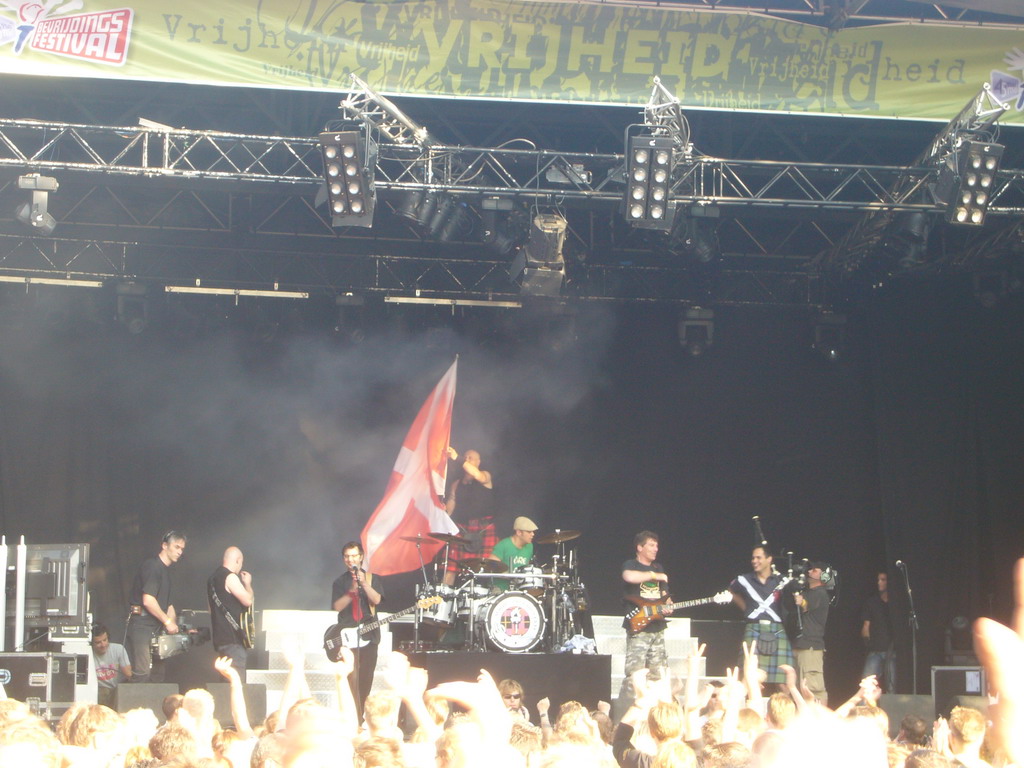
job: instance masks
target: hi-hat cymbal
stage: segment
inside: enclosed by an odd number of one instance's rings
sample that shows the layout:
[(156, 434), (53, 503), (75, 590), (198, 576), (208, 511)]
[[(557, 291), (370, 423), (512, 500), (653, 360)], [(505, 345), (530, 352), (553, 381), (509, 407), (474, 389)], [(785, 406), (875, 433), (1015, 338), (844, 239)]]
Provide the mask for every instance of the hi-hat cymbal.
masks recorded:
[(422, 535), (418, 535), (416, 536), (403, 536), (399, 538), (403, 541), (410, 542), (421, 542), (428, 541), (429, 537)]
[(581, 531), (575, 530), (565, 530), (563, 531), (557, 531), (535, 540), (534, 544), (556, 544), (576, 539), (582, 535)]
[(428, 535), (430, 538), (450, 544), (464, 545), (469, 543), (468, 539), (455, 535), (442, 532), (430, 532)]
[(459, 564), (463, 569), (479, 573), (505, 573), (508, 569), (504, 562), (487, 558), (468, 558), (470, 559), (460, 560)]

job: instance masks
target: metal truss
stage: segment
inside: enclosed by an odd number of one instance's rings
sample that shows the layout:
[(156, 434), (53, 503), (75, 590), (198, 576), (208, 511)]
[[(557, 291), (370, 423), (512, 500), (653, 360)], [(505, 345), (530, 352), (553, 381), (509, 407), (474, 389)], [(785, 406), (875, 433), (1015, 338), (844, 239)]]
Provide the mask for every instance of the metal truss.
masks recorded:
[[(570, 224), (569, 248), (575, 254), (565, 291), (586, 299), (779, 303), (820, 302), (817, 254), (838, 247), (854, 215), (939, 209), (916, 194), (937, 168), (914, 169), (919, 185), (899, 186), (908, 169), (895, 166), (688, 157), (677, 165), (672, 198), (683, 215), (713, 218), (725, 253), (725, 267), (710, 276), (674, 250), (673, 234), (631, 229), (615, 214), (624, 194), (622, 154), (550, 151), (529, 146), (475, 147), (384, 141), (379, 147), (374, 183), (385, 201), (369, 231), (337, 230), (313, 200), (322, 183), (320, 150), (315, 138), (117, 127), (0, 119), (0, 204), (17, 194), (12, 181), (21, 173), (54, 175), (62, 187), (49, 201), (58, 225), (54, 238), (30, 234), (0, 209), (1, 268), (13, 274), (78, 272), (121, 278), (225, 281), (234, 284), (280, 283), (304, 289), (393, 291), (434, 290), (440, 295), (505, 296), (518, 290), (508, 282), (507, 265), (485, 249), (473, 230), (454, 243), (433, 243), (386, 211), (406, 191), (432, 189), (474, 203), (485, 197), (511, 198), (517, 206), (565, 210)], [(1024, 171), (1002, 170), (993, 193), (989, 217), (1024, 216)]]
[[(899, 174), (886, 194), (889, 199), (918, 204), (917, 209), (938, 214), (945, 206), (937, 205), (931, 190), (940, 168), (965, 140), (979, 138), (991, 130), (1000, 117), (1010, 109), (1010, 105), (998, 100), (992, 92), (990, 84), (986, 82), (982, 88), (946, 126), (940, 131), (911, 164)], [(893, 233), (896, 213), (907, 208), (886, 206), (866, 213), (840, 242), (823, 253), (819, 261), (836, 283), (847, 277), (888, 242)], [(1008, 172), (997, 177), (992, 199), (1000, 198), (1004, 203), (1011, 203), (1010, 209), (1001, 212), (1020, 215), (1020, 181), (1018, 172)], [(996, 213), (1001, 209), (989, 207), (989, 212)]]
[[(276, 194), (307, 194), (322, 184), (320, 152), (315, 138), (265, 136), (193, 131), (79, 125), (0, 119), (0, 172), (101, 175), (174, 181), (196, 189), (228, 183), (238, 188), (258, 189), (274, 186)], [(379, 148), (376, 184), (379, 191), (400, 191), (427, 187), (457, 195), (511, 197), (538, 203), (594, 205), (618, 205), (622, 199), (622, 154), (577, 153), (513, 147), (486, 148), (438, 145), (422, 146), (384, 143)], [(677, 165), (674, 193), (685, 187), (693, 192), (673, 195), (677, 205), (824, 211), (939, 210), (932, 204), (912, 201), (913, 194), (935, 169), (913, 169), (921, 179), (911, 190), (889, 191), (908, 171), (902, 166), (748, 160), (696, 157)], [(1021, 214), (1024, 210), (1017, 199), (989, 207), (990, 215)], [(592, 172), (585, 176), (570, 170), (581, 166)], [(1019, 176), (1008, 170), (1000, 176)]]
[[(120, 241), (61, 238), (42, 239), (0, 233), (0, 275), (26, 278), (45, 277), (73, 280), (137, 281), (165, 285), (229, 286), (244, 289), (276, 287), (330, 296), (345, 292), (444, 300), (457, 298), (484, 301), (507, 301), (520, 299), (519, 287), (510, 280), (508, 262), (487, 256), (401, 255), (377, 253), (322, 254), (274, 249), (237, 251), (225, 248), (169, 246)], [(680, 259), (656, 264), (579, 264), (572, 267), (563, 297), (586, 301), (683, 303), (705, 301), (728, 305), (744, 304), (798, 306), (820, 302), (818, 278), (799, 268), (710, 268), (704, 272), (687, 269)]]

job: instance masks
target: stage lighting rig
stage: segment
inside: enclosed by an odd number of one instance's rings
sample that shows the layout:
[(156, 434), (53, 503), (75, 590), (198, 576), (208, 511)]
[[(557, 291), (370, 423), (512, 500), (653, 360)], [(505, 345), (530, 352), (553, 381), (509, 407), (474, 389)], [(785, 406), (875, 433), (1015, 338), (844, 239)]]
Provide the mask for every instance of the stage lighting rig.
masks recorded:
[(31, 202), (20, 205), (16, 212), (16, 219), (20, 222), (40, 231), (44, 235), (49, 235), (54, 231), (56, 224), (54, 217), (48, 211), (48, 193), (57, 191), (59, 184), (55, 178), (34, 173), (21, 176), (17, 179), (18, 188), (31, 191)]
[(693, 306), (686, 309), (680, 318), (678, 326), (678, 333), (680, 345), (695, 357), (701, 356), (714, 342), (714, 309)]
[(563, 250), (564, 241), (567, 228), (567, 221), (561, 213), (537, 213), (532, 220), (528, 240), (513, 260), (510, 275), (513, 280), (520, 279), (521, 292), (526, 295), (556, 297), (560, 295), (565, 273)]
[(369, 135), (369, 130), (325, 131), (318, 136), (323, 158), (326, 184), (327, 200), (333, 226), (372, 226), (375, 203), (374, 177), (376, 162), (376, 145)]
[(946, 222), (974, 226), (983, 226), (995, 184), (995, 180), (1004, 150), (1003, 146), (994, 142), (964, 141), (946, 158), (934, 188), (935, 198), (946, 205)]

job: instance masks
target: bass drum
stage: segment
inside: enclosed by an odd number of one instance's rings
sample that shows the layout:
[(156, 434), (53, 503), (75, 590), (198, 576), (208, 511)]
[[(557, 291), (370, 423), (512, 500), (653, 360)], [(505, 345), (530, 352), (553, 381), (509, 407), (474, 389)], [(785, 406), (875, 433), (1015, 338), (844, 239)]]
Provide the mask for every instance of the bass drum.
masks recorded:
[(524, 653), (533, 649), (543, 638), (546, 625), (546, 618), (541, 604), (532, 596), (523, 592), (510, 591), (488, 599), (482, 607), (482, 615), (484, 619), (484, 632), (492, 645), (499, 650), (510, 653)]

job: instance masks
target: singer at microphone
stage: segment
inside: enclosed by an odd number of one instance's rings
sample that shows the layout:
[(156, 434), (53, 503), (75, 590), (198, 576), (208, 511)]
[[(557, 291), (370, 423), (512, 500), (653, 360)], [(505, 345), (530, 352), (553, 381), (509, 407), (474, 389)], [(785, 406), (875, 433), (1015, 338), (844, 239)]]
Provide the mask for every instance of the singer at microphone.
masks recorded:
[[(876, 675), (885, 693), (894, 693), (896, 676), (895, 620), (895, 607), (890, 598), (888, 587), (888, 573), (880, 570), (877, 574), (877, 593), (866, 600), (861, 613), (862, 626), (861, 636), (865, 646), (866, 655), (862, 676)], [(901, 569), (905, 564), (899, 559), (895, 565)]]
[[(373, 621), (376, 610), (383, 600), (384, 596), (380, 578), (372, 573), (368, 573), (361, 568), (364, 555), (362, 546), (357, 540), (344, 544), (342, 553), (345, 570), (332, 584), (332, 609), (338, 612), (337, 623), (340, 628), (349, 628)], [(380, 631), (379, 626), (360, 637), (368, 642), (364, 646), (352, 649), (355, 660), (355, 672), (349, 679), (361, 718), (363, 702), (372, 687), (374, 671), (376, 666)]]

